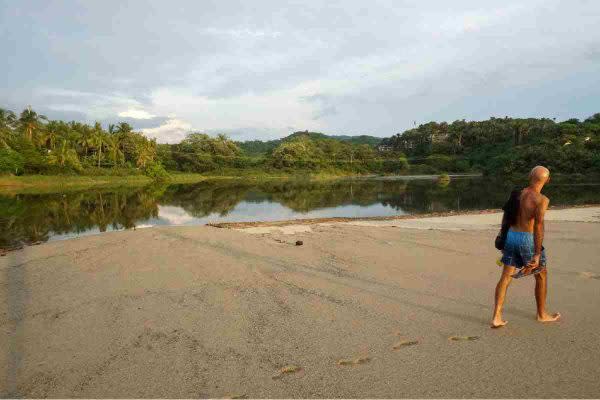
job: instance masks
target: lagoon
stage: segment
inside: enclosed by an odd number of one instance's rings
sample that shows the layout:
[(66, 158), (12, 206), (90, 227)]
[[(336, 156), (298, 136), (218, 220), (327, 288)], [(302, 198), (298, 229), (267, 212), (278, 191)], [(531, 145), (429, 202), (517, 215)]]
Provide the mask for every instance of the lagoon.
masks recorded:
[[(345, 178), (329, 180), (289, 180), (275, 179), (256, 181), (245, 179), (210, 180), (192, 184), (155, 185), (132, 188), (96, 188), (62, 193), (26, 194), (0, 194), (0, 248), (8, 249), (51, 240), (58, 240), (118, 230), (170, 225), (203, 225), (209, 223), (288, 220), (310, 218), (353, 217), (369, 217), (487, 209), (501, 207), (511, 189), (520, 183), (469, 176), (454, 176), (448, 184), (441, 184), (432, 176), (412, 177), (389, 177)], [(600, 203), (600, 183), (566, 178), (555, 178), (544, 191), (551, 199), (551, 206), (563, 206)]]

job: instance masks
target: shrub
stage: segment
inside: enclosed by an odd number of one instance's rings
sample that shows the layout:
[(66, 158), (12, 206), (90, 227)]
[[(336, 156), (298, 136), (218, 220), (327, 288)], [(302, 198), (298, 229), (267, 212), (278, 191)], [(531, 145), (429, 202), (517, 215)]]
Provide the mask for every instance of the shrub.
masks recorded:
[(0, 151), (0, 173), (8, 173), (18, 175), (23, 173), (24, 167), (24, 160), (23, 156), (19, 153), (9, 148), (2, 148)]
[(23, 162), (23, 173), (28, 174), (35, 174), (46, 173), (50, 166), (47, 161), (47, 158), (30, 143), (24, 140), (21, 140), (12, 148), (21, 155)]
[(451, 180), (449, 175), (447, 173), (443, 173), (438, 177), (437, 182), (437, 184), (444, 187), (449, 185), (450, 181)]
[(165, 169), (162, 164), (158, 163), (152, 163), (147, 166), (144, 170), (145, 175), (151, 178), (156, 181), (167, 181), (170, 177), (168, 173)]

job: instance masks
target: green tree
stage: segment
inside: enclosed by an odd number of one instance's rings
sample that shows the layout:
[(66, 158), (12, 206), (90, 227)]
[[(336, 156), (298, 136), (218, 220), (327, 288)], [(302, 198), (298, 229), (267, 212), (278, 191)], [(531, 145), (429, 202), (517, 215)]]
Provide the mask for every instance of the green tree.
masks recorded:
[(0, 148), (5, 148), (10, 147), (9, 143), (12, 137), (12, 132), (16, 119), (15, 114), (11, 111), (0, 108)]
[(141, 149), (139, 149), (139, 153), (136, 161), (136, 165), (140, 168), (145, 168), (147, 164), (153, 161), (155, 157), (156, 153), (156, 142), (152, 141), (147, 141), (141, 145)]
[(52, 165), (57, 165), (61, 167), (67, 166), (79, 170), (81, 167), (77, 153), (73, 148), (69, 147), (69, 143), (66, 139), (62, 139), (60, 145), (56, 149), (52, 151), (48, 157), (49, 163)]
[(124, 154), (121, 148), (121, 138), (117, 135), (109, 135), (106, 139), (108, 154), (110, 160), (114, 166), (118, 166), (124, 162)]
[[(129, 124), (126, 122), (120, 122), (117, 126), (115, 131), (114, 132), (117, 133), (129, 133), (133, 131), (133, 129), (130, 124)], [(109, 132), (112, 133), (114, 133), (112, 132), (110, 132), (110, 125), (109, 128)]]
[(102, 158), (102, 152), (103, 148), (106, 144), (106, 139), (104, 134), (101, 130), (99, 131), (95, 131), (93, 132), (92, 141), (93, 145), (95, 148), (96, 152), (96, 156), (97, 166), (100, 167), (100, 165)]
[(0, 109), (0, 130), (8, 129), (7, 130), (13, 129), (16, 122), (16, 117), (14, 113), (12, 111), (1, 108)]
[(301, 137), (294, 140), (284, 142), (274, 149), (271, 157), (273, 165), (277, 168), (287, 168), (291, 167), (304, 168), (315, 168), (322, 159), (322, 154), (311, 139), (307, 137)]
[(94, 146), (95, 141), (94, 140), (94, 133), (89, 129), (84, 129), (80, 134), (77, 140), (77, 145), (79, 145), (83, 150), (83, 154), (86, 158), (87, 157), (89, 153), (89, 149)]
[(42, 121), (46, 121), (47, 117), (43, 115), (39, 115), (29, 107), (29, 108), (23, 111), (20, 116), (18, 121), (24, 135), (29, 141), (33, 142), (35, 134), (40, 131), (43, 125)]
[(18, 174), (23, 171), (25, 163), (23, 155), (19, 152), (15, 151), (8, 147), (0, 148), (0, 173)]
[(45, 131), (43, 135), (39, 135), (40, 139), (39, 145), (46, 146), (49, 150), (54, 150), (56, 146), (56, 142), (60, 136), (60, 123), (56, 121), (50, 121), (46, 126)]
[(215, 138), (206, 134), (194, 132), (187, 135), (185, 139), (180, 143), (172, 147), (172, 158), (177, 164), (179, 169), (184, 171), (203, 172), (215, 169), (221, 166), (233, 166), (241, 154), (240, 148), (232, 141), (224, 135), (219, 135)]
[(374, 149), (370, 146), (366, 144), (362, 144), (362, 145), (357, 146), (355, 152), (355, 156), (358, 160), (365, 161), (371, 160), (375, 158), (375, 153)]

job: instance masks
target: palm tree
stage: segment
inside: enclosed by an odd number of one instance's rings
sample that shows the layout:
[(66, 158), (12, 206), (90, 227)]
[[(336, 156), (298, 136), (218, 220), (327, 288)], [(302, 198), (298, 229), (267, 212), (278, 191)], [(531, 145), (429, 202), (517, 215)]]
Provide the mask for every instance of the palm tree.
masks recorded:
[(61, 143), (57, 149), (53, 151), (49, 157), (49, 162), (52, 164), (57, 164), (64, 168), (65, 165), (78, 166), (79, 164), (79, 160), (76, 151), (68, 146), (68, 142), (66, 139), (62, 139)]
[(67, 159), (67, 154), (68, 150), (66, 144), (66, 140), (63, 140), (60, 145), (56, 151), (52, 152), (48, 158), (50, 164), (57, 164), (61, 166), (63, 168), (65, 164)]
[(129, 133), (133, 131), (133, 128), (129, 124), (125, 122), (122, 122), (118, 124), (116, 130), (117, 133)]
[(25, 136), (29, 141), (33, 141), (33, 136), (36, 131), (39, 130), (42, 120), (46, 121), (47, 117), (43, 115), (39, 115), (29, 107), (22, 112), (19, 119), (19, 123), (23, 131)]
[(49, 145), (50, 150), (54, 150), (56, 146), (56, 142), (59, 136), (58, 127), (56, 121), (52, 121), (48, 124), (44, 135), (39, 135), (39, 145)]
[(156, 144), (155, 140), (146, 141), (142, 144), (137, 158), (136, 163), (138, 167), (145, 168), (147, 163), (153, 161), (156, 153)]
[(89, 148), (94, 146), (94, 136), (92, 132), (88, 129), (83, 129), (78, 139), (77, 140), (77, 144), (82, 147), (83, 146), (85, 158), (86, 157), (88, 156)]
[(102, 148), (106, 143), (106, 142), (103, 131), (98, 131), (100, 132), (94, 132), (94, 134), (92, 138), (92, 142), (97, 152), (97, 166), (100, 167), (100, 163), (102, 158)]
[(124, 154), (121, 148), (121, 138), (117, 135), (112, 135), (107, 137), (106, 143), (108, 146), (108, 151), (109, 157), (115, 167), (120, 164), (124, 161)]
[(15, 114), (11, 111), (0, 108), (0, 148), (8, 147), (9, 140), (12, 133), (12, 129), (16, 120)]
[(14, 113), (11, 111), (0, 108), (0, 130), (8, 130), (12, 129), (16, 121), (16, 117)]

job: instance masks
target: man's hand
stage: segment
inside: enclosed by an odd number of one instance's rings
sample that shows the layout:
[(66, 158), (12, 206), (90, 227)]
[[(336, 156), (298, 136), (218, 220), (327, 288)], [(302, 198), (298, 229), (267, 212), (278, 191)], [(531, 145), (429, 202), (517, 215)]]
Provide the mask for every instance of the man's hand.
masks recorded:
[(534, 256), (530, 261), (524, 268), (523, 271), (522, 276), (526, 276), (531, 274), (533, 270), (534, 270), (539, 267), (540, 263), (540, 259), (541, 255), (537, 254), (539, 255), (534, 255)]
[(535, 254), (537, 255), (534, 255), (530, 262), (527, 265), (527, 267), (536, 268), (539, 266), (541, 255), (539, 254)]

